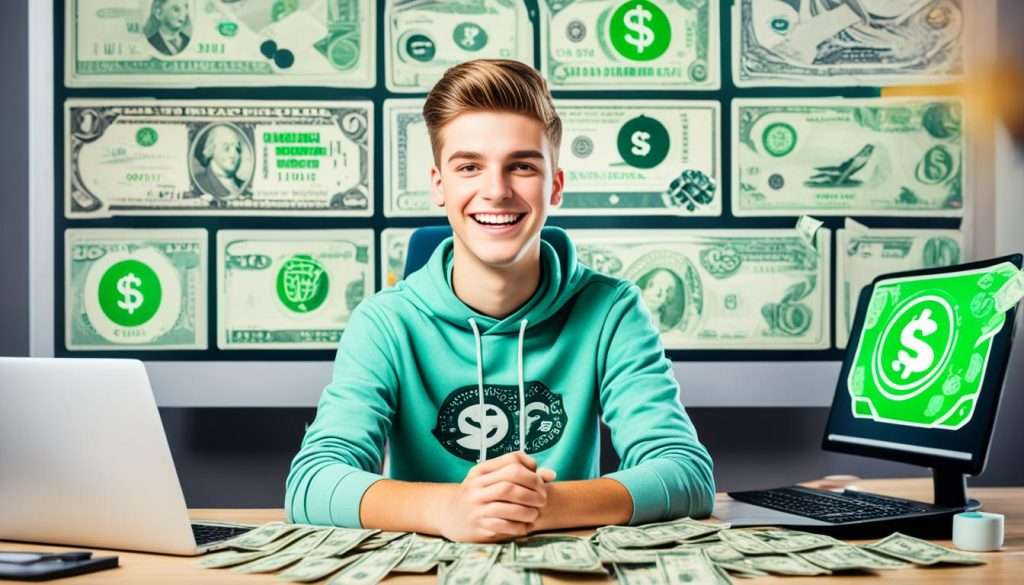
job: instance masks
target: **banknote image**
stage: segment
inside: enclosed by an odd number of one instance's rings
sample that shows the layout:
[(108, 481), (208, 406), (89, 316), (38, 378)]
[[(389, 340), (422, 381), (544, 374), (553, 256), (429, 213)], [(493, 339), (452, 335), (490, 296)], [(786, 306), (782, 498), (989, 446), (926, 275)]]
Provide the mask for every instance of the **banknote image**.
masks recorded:
[(65, 103), (65, 216), (74, 220), (126, 215), (339, 215), (366, 217), (372, 215), (372, 102), (204, 101), (133, 99), (72, 99)]
[(819, 229), (815, 247), (806, 243), (795, 230), (770, 229), (756, 230), (609, 230), (583, 229), (570, 231), (580, 262), (599, 272), (630, 280), (639, 287), (642, 299), (666, 349), (823, 349), (829, 347), (829, 229)]
[(562, 0), (540, 0), (540, 33), (541, 70), (553, 90), (594, 89), (716, 89), (720, 88), (718, 35), (719, 2), (704, 0), (636, 0), (597, 2), (577, 2)]
[(334, 349), (352, 312), (359, 303), (374, 291), (373, 231), (368, 229), (347, 230), (220, 230), (217, 235), (217, 294), (218, 348), (225, 349)]
[[(566, 172), (562, 205), (552, 209), (552, 215), (652, 215), (721, 216), (720, 164), (721, 138), (719, 103), (707, 101), (632, 100), (627, 103), (602, 100), (556, 100), (555, 105), (562, 120), (563, 133), (558, 165)], [(385, 101), (385, 135), (389, 136), (385, 165), (385, 215), (389, 217), (418, 216), (444, 217), (444, 209), (432, 204), (429, 178), (433, 161), (429, 138), (422, 116), (422, 99), (402, 99)]]
[(390, 288), (404, 278), (404, 272), (407, 259), (408, 242), (416, 228), (388, 228), (381, 231), (381, 289)]
[(841, 229), (837, 231), (836, 276), (837, 295), (836, 302), (836, 346), (841, 349), (846, 347), (861, 290), (881, 274), (952, 265), (967, 261), (963, 232), (957, 230), (874, 229)]
[(291, 1), (257, 0), (232, 1), (182, 0), (66, 0), (65, 5), (65, 84), (70, 87), (138, 87), (285, 86), (372, 87), (376, 84), (374, 59), (376, 2), (369, 0), (315, 0)]
[(394, 0), (385, 4), (386, 87), (393, 92), (428, 92), (448, 68), (462, 62), (483, 58), (495, 58), (517, 60), (533, 66), (533, 27), (524, 2), (504, 0), (461, 0), (441, 2), (424, 2), (420, 0)]
[(965, 160), (962, 102), (956, 99), (918, 98), (850, 99), (842, 98), (819, 98), (811, 99), (733, 99), (732, 173), (733, 215), (740, 216), (804, 215), (895, 215), (961, 216), (964, 208)]
[(206, 283), (207, 233), (205, 229), (79, 229), (65, 230), (65, 344), (68, 351), (91, 350), (151, 350), (206, 349)]
[(893, 0), (882, 2), (867, 0), (736, 0), (732, 4), (733, 79), (738, 87), (767, 86), (877, 86), (946, 83), (962, 76), (965, 18), (963, 0)]
[(952, 273), (904, 277), (887, 280), (874, 287), (847, 380), (853, 417), (900, 425), (951, 430), (959, 429), (971, 420), (982, 388), (993, 338), (1003, 326), (1007, 314), (998, 307), (994, 297), (1003, 286), (1019, 272), (1012, 264), (1006, 262), (994, 266)]

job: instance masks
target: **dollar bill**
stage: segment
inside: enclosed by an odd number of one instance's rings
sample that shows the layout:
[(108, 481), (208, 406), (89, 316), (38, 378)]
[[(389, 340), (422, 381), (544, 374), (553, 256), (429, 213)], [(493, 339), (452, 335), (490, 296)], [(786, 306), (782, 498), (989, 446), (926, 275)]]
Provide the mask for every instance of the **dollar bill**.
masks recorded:
[(387, 228), (381, 231), (381, 267), (382, 289), (388, 289), (404, 278), (404, 274), (407, 258), (408, 244), (412, 234), (416, 228)]
[(602, 545), (614, 548), (649, 548), (656, 547), (666, 544), (683, 542), (716, 533), (724, 528), (728, 528), (728, 525), (714, 524), (700, 522), (685, 518), (666, 522), (652, 523), (636, 526), (624, 526), (612, 525), (599, 528), (597, 532)]
[(133, 87), (288, 86), (372, 87), (376, 84), (375, 45), (376, 3), (370, 0), (333, 0), (217, 2), (194, 0), (66, 0), (65, 5), (65, 84), (70, 87)]
[(278, 535), (274, 540), (267, 542), (258, 548), (252, 545), (261, 540), (259, 535), (248, 541), (235, 541), (231, 546), (234, 550), (223, 550), (204, 557), (197, 562), (198, 566), (206, 568), (223, 568), (251, 562), (273, 555), (285, 549), (289, 546), (317, 529), (311, 526), (288, 525), (289, 530), (282, 532), (273, 532)]
[(281, 579), (296, 582), (310, 582), (320, 580), (338, 571), (342, 568), (360, 559), (365, 553), (353, 554), (342, 557), (329, 556), (321, 557), (308, 556), (298, 563), (288, 568), (279, 575)]
[(836, 275), (837, 292), (836, 305), (836, 347), (846, 348), (861, 291), (877, 277), (882, 274), (957, 264), (966, 260), (964, 236), (959, 230), (867, 229), (838, 229), (837, 234)]
[(437, 565), (439, 555), (445, 544), (446, 540), (415, 534), (409, 550), (401, 562), (394, 568), (393, 572), (425, 573), (431, 570)]
[(551, 211), (555, 215), (656, 215), (717, 216), (721, 214), (720, 129), (719, 106), (717, 102), (636, 100), (621, 102), (586, 100), (556, 100), (556, 105), (564, 128), (559, 163), (565, 174), (565, 188), (561, 205)]
[(497, 562), (502, 550), (502, 545), (486, 544), (469, 545), (463, 548), (459, 557), (442, 571), (439, 570), (437, 585), (480, 585), (487, 579), (487, 575)]
[(409, 535), (393, 541), (382, 547), (362, 554), (360, 558), (346, 566), (327, 583), (330, 585), (374, 585), (384, 578), (393, 568), (399, 564), (410, 548), (413, 536)]
[(793, 2), (754, 0), (733, 1), (732, 29), (733, 78), (737, 86), (809, 86), (838, 85), (861, 86), (915, 85), (947, 82), (963, 74), (963, 48), (965, 17), (961, 0), (913, 0), (893, 2), (830, 2), (826, 0), (800, 0)]
[(774, 552), (786, 554), (790, 553), (801, 552), (831, 547), (842, 543), (830, 536), (787, 529), (769, 529), (744, 530), (741, 534), (749, 535), (768, 545)]
[(833, 572), (859, 570), (884, 570), (904, 568), (909, 567), (907, 563), (876, 554), (859, 547), (844, 544), (807, 552), (799, 553), (800, 558)]
[(985, 564), (984, 560), (977, 556), (964, 554), (931, 542), (899, 533), (894, 533), (878, 542), (861, 545), (872, 552), (880, 553), (886, 556), (913, 563), (917, 565), (932, 565), (942, 563), (970, 565)]
[(355, 548), (361, 543), (379, 532), (377, 529), (360, 529), (336, 527), (327, 538), (307, 555), (311, 558), (321, 558), (333, 556), (340, 556)]
[(534, 570), (514, 567), (504, 564), (499, 563), (492, 566), (488, 571), (483, 581), (483, 585), (542, 585), (542, 579), (539, 572)]
[(206, 324), (207, 234), (206, 229), (103, 229), (73, 228), (65, 231), (65, 267), (64, 290), (65, 314), (65, 346), (69, 351), (92, 350), (203, 350), (207, 348)]
[(423, 2), (419, 0), (395, 0), (387, 3), (385, 11), (386, 85), (388, 90), (394, 92), (428, 92), (448, 68), (462, 62), (483, 58), (513, 59), (533, 65), (533, 28), (525, 3), (502, 0), (461, 0), (441, 2)]
[[(558, 163), (565, 173), (563, 200), (559, 207), (552, 209), (553, 215), (658, 215), (717, 216), (721, 214), (720, 119), (718, 102), (697, 101), (632, 100), (627, 103), (596, 100), (555, 100), (564, 130)], [(385, 215), (391, 217), (444, 216), (444, 209), (432, 203), (429, 178), (433, 160), (428, 134), (422, 116), (422, 100), (404, 99), (385, 101), (385, 134), (394, 138), (389, 140), (385, 172)]]
[(372, 102), (232, 101), (128, 99), (75, 99), (65, 102), (65, 215), (72, 220), (124, 215), (337, 215), (369, 217), (372, 213)]
[(634, 563), (618, 562), (613, 565), (613, 573), (619, 585), (666, 585), (661, 571), (657, 565), (655, 556), (651, 563)]
[(519, 568), (556, 570), (566, 572), (605, 573), (601, 560), (586, 539), (567, 535), (545, 535), (525, 538), (511, 542), (511, 559), (509, 564)]
[(540, 35), (541, 69), (553, 90), (639, 89), (718, 89), (720, 85), (719, 42), (719, 3), (710, 1), (682, 2), (666, 0), (630, 0), (622, 2), (567, 2), (563, 0), (540, 0)]
[(786, 99), (733, 99), (732, 170), (733, 214), (737, 216), (814, 214), (893, 216), (900, 215), (961, 216), (964, 205), (965, 150), (962, 129), (962, 103), (957, 99), (921, 98), (848, 99), (844, 98)]
[(310, 552), (318, 547), (330, 536), (332, 532), (331, 528), (311, 530), (300, 538), (273, 554), (236, 567), (232, 571), (246, 574), (255, 573), (274, 572), (304, 559)]
[(794, 554), (773, 554), (752, 556), (747, 559), (750, 565), (759, 570), (765, 572), (782, 575), (804, 576), (827, 575), (832, 572), (809, 562)]
[(805, 243), (794, 229), (732, 230), (597, 230), (570, 230), (579, 260), (597, 271), (630, 280), (638, 286), (665, 349), (714, 348), (745, 349), (823, 349), (829, 347), (829, 229), (819, 229), (816, 249)]
[(347, 230), (220, 230), (217, 236), (217, 257), (218, 347), (222, 349), (332, 349), (336, 347), (350, 315), (360, 301), (374, 291), (373, 231), (364, 229)]
[(729, 585), (731, 582), (727, 575), (720, 570), (699, 550), (677, 550), (659, 554), (657, 560), (657, 566), (660, 571), (665, 585), (680, 585), (692, 583), (697, 583), (713, 585)]
[(378, 531), (369, 538), (358, 545), (354, 550), (364, 551), (368, 551), (380, 549), (401, 538), (408, 535), (410, 533), (398, 531)]

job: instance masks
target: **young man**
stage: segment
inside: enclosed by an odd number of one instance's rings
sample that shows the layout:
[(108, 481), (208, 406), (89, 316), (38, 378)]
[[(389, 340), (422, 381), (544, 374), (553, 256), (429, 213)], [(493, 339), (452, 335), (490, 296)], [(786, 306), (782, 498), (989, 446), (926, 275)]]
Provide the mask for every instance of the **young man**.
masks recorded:
[[(434, 203), (445, 208), (454, 235), (436, 248), (427, 265), (396, 286), (363, 301), (354, 312), (340, 342), (333, 375), (287, 478), (286, 508), (291, 521), (439, 534), (453, 540), (483, 542), (504, 540), (540, 530), (619, 523), (638, 523), (711, 513), (714, 494), (711, 460), (678, 400), (679, 389), (636, 285), (599, 274), (577, 263), (574, 248), (565, 231), (543, 227), (551, 208), (561, 202), (565, 177), (557, 162), (562, 129), (544, 79), (529, 66), (507, 60), (477, 60), (450, 68), (429, 94), (423, 110), (435, 158), (431, 174)], [(623, 464), (618, 471), (599, 478), (599, 418), (604, 417)], [(390, 480), (379, 475), (385, 440), (390, 442)]]

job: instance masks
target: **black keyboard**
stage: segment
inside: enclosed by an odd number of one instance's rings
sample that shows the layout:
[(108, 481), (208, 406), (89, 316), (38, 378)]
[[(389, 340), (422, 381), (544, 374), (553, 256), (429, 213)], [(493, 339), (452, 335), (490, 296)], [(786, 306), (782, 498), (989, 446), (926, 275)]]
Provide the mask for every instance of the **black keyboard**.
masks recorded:
[(196, 544), (200, 546), (227, 539), (251, 531), (251, 528), (198, 524), (191, 524), (192, 529)]
[(839, 493), (800, 487), (785, 487), (773, 489), (728, 493), (734, 500), (835, 524), (876, 520), (910, 515), (933, 514), (944, 509), (924, 503), (849, 490)]

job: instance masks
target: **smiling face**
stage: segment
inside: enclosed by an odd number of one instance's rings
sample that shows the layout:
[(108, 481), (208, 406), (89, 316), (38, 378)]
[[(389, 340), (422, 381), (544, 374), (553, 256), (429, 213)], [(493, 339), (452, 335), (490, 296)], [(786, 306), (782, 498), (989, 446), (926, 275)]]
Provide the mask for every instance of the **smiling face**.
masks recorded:
[(539, 235), (551, 206), (560, 204), (564, 179), (561, 169), (554, 170), (551, 150), (542, 122), (525, 115), (507, 112), (481, 111), (459, 114), (441, 129), (442, 147), (437, 165), (431, 169), (432, 198), (435, 204), (444, 206), (455, 236), (455, 246), (457, 257), (467, 252), (480, 263), (495, 268), (506, 268), (539, 258)]

